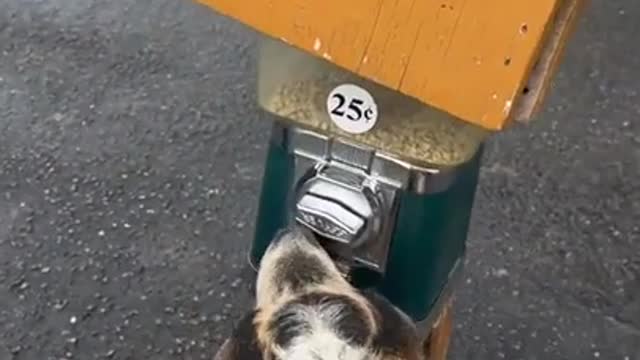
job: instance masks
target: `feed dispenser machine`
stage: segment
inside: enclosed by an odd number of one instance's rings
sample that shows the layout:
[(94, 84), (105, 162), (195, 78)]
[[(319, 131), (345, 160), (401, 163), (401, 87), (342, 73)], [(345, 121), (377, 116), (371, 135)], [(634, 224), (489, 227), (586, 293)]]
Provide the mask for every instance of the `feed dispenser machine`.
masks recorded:
[(274, 116), (250, 260), (254, 268), (278, 230), (294, 221), (314, 231), (355, 286), (376, 289), (425, 329), (426, 349), (432, 359), (445, 359), (449, 340), (451, 288), (463, 265), (467, 235), (485, 139), (515, 123), (529, 121), (538, 110), (581, 9), (582, 0), (542, 0), (526, 2), (506, 0), (379, 1), (363, 0), (340, 1), (328, 0), (199, 0), (200, 2), (255, 29), (262, 34), (258, 64), (258, 98), (261, 107)]

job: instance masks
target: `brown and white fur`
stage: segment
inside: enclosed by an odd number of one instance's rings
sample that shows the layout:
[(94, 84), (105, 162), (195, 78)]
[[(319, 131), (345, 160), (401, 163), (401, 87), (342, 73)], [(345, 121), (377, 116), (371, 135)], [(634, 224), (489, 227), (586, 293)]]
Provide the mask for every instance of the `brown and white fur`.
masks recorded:
[(384, 298), (372, 292), (360, 291), (351, 286), (344, 278), (328, 254), (310, 232), (300, 227), (293, 227), (279, 233), (267, 250), (261, 262), (256, 285), (256, 307), (240, 321), (231, 337), (216, 356), (217, 360), (423, 360), (422, 345), (412, 321)]

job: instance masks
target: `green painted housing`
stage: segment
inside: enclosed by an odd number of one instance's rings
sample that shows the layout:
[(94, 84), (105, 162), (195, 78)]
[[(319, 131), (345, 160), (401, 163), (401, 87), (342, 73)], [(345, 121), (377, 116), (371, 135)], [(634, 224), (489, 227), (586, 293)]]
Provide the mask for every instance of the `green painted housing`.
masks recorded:
[[(465, 252), (467, 236), (478, 178), (482, 150), (482, 146), (474, 157), (468, 162), (459, 166), (455, 180), (447, 190), (438, 193), (421, 195), (407, 192), (401, 193), (398, 212), (386, 272), (382, 277), (366, 271), (357, 271), (352, 274), (352, 282), (359, 287), (374, 287), (417, 322), (426, 318), (446, 285), (457, 262), (463, 260)], [(274, 235), (289, 222), (289, 195), (294, 179), (294, 158), (279, 141), (272, 141), (267, 156), (254, 240), (251, 252), (251, 262), (257, 265)]]

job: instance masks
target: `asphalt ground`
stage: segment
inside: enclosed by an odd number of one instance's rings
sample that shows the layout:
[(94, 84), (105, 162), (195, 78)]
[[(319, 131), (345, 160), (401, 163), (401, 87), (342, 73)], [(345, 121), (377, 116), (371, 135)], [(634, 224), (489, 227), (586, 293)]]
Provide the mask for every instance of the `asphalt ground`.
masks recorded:
[[(86, 359), (210, 359), (238, 316), (250, 306), (252, 274), (245, 261), (253, 226), (270, 121), (255, 105), (255, 33), (189, 1), (0, 0), (0, 360)], [(469, 258), (463, 283), (458, 287), (452, 359), (640, 359), (640, 97), (640, 51), (638, 46), (640, 2), (631, 0), (593, 1), (572, 42), (540, 119), (529, 127), (510, 130), (489, 141), (469, 241)]]

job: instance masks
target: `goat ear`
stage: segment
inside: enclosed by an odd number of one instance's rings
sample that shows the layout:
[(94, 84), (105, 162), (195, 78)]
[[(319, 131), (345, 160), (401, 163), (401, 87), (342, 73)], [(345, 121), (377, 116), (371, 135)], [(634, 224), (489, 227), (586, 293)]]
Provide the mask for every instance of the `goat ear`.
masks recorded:
[(362, 295), (367, 299), (374, 310), (376, 317), (378, 332), (373, 341), (372, 346), (382, 353), (384, 359), (422, 359), (422, 343), (418, 335), (415, 325), (411, 319), (384, 297), (372, 291), (364, 291)]
[(256, 300), (258, 308), (266, 308), (281, 301), (284, 294), (296, 295), (306, 293), (311, 289), (322, 286), (337, 287), (348, 287), (348, 283), (343, 279), (341, 274), (329, 255), (315, 237), (311, 231), (299, 226), (281, 229), (270, 244), (261, 261), (256, 283)]
[(215, 355), (214, 360), (266, 360), (263, 356), (263, 351), (258, 340), (256, 327), (254, 321), (257, 311), (253, 311), (244, 316), (236, 326), (230, 338), (226, 340)]

